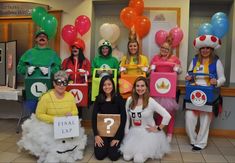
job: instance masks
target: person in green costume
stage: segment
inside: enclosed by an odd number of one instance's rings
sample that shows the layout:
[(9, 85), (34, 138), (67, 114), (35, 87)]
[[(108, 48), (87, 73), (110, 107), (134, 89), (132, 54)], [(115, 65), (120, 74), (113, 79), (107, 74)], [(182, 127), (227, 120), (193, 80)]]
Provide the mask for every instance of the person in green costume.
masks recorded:
[[(28, 76), (37, 77), (44, 76), (48, 75), (50, 69), (51, 76), (59, 70), (61, 65), (61, 60), (55, 51), (48, 47), (48, 34), (43, 30), (38, 30), (35, 35), (35, 39), (36, 45), (32, 48), (26, 51), (21, 57), (17, 66), (17, 72), (25, 76), (27, 72)], [(24, 104), (27, 109), (30, 113), (34, 113), (37, 105), (38, 100), (25, 100)]]
[[(114, 57), (112, 55), (112, 47), (110, 42), (106, 40), (99, 46), (98, 51), (95, 57), (92, 62), (92, 75), (95, 68), (112, 69), (119, 69), (119, 64), (118, 60)], [(103, 75), (107, 73), (107, 72), (99, 71), (98, 72), (99, 75)], [(108, 72), (110, 74), (113, 72), (109, 71)]]

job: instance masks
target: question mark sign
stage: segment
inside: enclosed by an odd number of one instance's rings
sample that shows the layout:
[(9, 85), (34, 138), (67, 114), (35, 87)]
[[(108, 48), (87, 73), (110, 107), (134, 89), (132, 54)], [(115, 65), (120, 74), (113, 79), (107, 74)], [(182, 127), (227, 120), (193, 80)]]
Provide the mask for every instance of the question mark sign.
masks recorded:
[(110, 133), (110, 129), (111, 127), (114, 123), (114, 119), (110, 118), (105, 118), (104, 121), (104, 123), (110, 122), (107, 126), (107, 133), (109, 134)]

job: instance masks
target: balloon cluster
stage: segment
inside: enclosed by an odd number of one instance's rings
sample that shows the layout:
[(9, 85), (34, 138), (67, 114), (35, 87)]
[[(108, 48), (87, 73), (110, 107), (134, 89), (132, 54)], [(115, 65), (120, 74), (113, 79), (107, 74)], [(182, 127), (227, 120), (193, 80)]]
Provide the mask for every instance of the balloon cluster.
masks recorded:
[(155, 33), (155, 42), (156, 42), (158, 46), (160, 46), (166, 41), (168, 36), (171, 36), (172, 38), (172, 47), (174, 48), (178, 46), (182, 40), (183, 38), (183, 31), (178, 27), (174, 27), (176, 28), (172, 28), (169, 32), (168, 34), (168, 32), (164, 30), (160, 30)]
[(103, 23), (100, 27), (100, 33), (101, 37), (105, 40), (109, 40), (112, 44), (116, 42), (118, 39), (120, 35), (120, 28), (115, 24), (104, 23), (104, 25)]
[(204, 35), (214, 35), (218, 37), (218, 38), (222, 38), (227, 32), (229, 27), (229, 22), (227, 17), (225, 13), (221, 12), (216, 12), (212, 17), (210, 23), (204, 23), (199, 27), (197, 35), (199, 36)]
[(133, 26), (137, 34), (140, 38), (142, 38), (146, 35), (147, 35), (150, 29), (151, 25), (150, 21), (147, 17), (142, 15), (144, 10), (144, 1), (142, 0), (130, 0), (129, 2), (129, 6), (124, 8), (121, 12), (120, 14), (120, 18), (124, 25), (129, 29), (131, 29)]
[(58, 23), (56, 18), (52, 15), (47, 13), (46, 9), (42, 7), (38, 6), (40, 7), (33, 8), (32, 13), (32, 20), (42, 29), (43, 29), (48, 36), (49, 39), (53, 38), (56, 35)]
[(62, 34), (61, 32), (63, 40), (69, 45), (71, 46), (77, 39), (77, 35), (78, 33), (82, 36), (89, 31), (91, 24), (90, 20), (87, 16), (83, 15), (78, 16), (75, 20), (75, 24), (74, 22), (75, 25), (71, 25), (69, 24), (65, 25), (62, 29)]

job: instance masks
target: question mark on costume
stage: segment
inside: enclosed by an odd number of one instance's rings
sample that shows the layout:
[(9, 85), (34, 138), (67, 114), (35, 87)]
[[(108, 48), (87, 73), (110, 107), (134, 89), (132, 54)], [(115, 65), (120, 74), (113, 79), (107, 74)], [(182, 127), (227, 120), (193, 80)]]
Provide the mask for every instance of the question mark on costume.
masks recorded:
[(109, 134), (110, 133), (110, 129), (111, 127), (114, 123), (114, 119), (110, 118), (105, 118), (104, 120), (104, 124), (105, 123), (111, 122), (107, 125), (107, 133)]

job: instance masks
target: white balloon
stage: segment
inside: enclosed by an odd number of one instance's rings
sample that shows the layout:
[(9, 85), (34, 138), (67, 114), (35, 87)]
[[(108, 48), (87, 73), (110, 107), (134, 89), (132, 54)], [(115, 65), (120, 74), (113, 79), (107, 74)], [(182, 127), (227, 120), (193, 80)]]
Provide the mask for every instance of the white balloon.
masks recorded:
[(113, 43), (115, 43), (118, 39), (120, 35), (120, 28), (115, 24), (111, 24), (111, 25), (113, 29), (113, 34), (111, 38), (110, 37), (110, 42)]
[(109, 40), (110, 41), (113, 35), (113, 29), (111, 25), (112, 24), (106, 23), (105, 23), (101, 25), (100, 28), (100, 34), (102, 37), (103, 38), (106, 40)]

